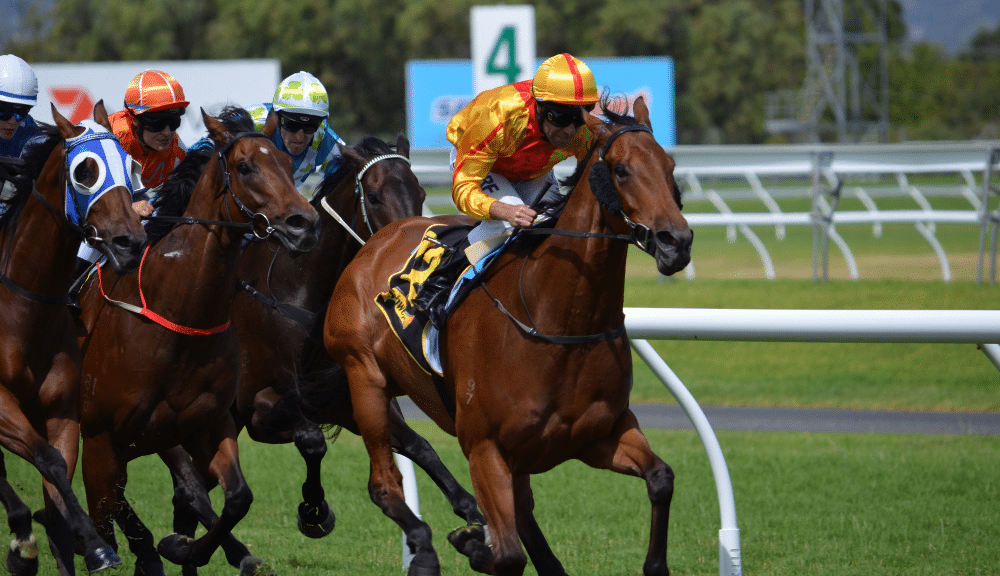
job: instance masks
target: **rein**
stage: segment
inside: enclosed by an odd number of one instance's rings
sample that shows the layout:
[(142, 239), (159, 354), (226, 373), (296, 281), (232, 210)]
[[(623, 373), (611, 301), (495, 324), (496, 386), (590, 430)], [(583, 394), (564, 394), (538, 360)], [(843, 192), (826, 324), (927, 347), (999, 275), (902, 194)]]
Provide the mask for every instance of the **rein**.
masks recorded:
[(141, 308), (131, 304), (110, 298), (104, 290), (100, 264), (96, 265), (99, 285), (102, 295), (106, 301), (115, 306), (145, 317), (172, 331), (187, 335), (213, 335), (228, 329), (230, 325), (230, 320), (215, 328), (201, 329), (186, 327), (170, 321), (149, 309), (142, 290), (142, 270), (149, 248), (147, 244), (138, 272), (138, 283), (140, 299), (142, 304)]
[[(525, 334), (556, 344), (581, 344), (602, 342), (618, 338), (626, 331), (624, 324), (610, 331), (594, 334), (575, 336), (565, 336), (549, 335), (539, 332), (525, 301), (523, 287), (519, 281), (519, 290), (523, 307), (529, 318), (530, 326), (517, 319), (489, 290), (485, 282), (481, 284), (485, 292), (499, 310), (514, 322)], [(559, 235), (580, 238), (604, 238), (624, 241), (635, 245), (652, 255), (655, 249), (647, 246), (652, 233), (648, 227), (632, 222), (620, 209), (615, 216), (621, 215), (632, 230), (630, 235), (587, 232), (553, 228), (529, 228), (519, 230), (508, 242), (522, 235)], [(606, 162), (604, 158), (613, 142), (624, 133), (636, 131), (653, 134), (650, 129), (642, 125), (629, 125), (615, 132), (610, 136), (599, 153), (597, 161)], [(637, 230), (645, 230), (645, 239), (641, 241), (637, 234)], [(523, 280), (523, 273), (527, 260), (527, 255), (522, 265), (520, 279)], [(598, 147), (596, 142), (590, 153)]]
[[(251, 295), (267, 306), (279, 312), (283, 316), (306, 326), (314, 325), (320, 314), (296, 306), (279, 302), (274, 298), (266, 296), (244, 280), (240, 280), (241, 286)], [(410, 160), (405, 156), (398, 154), (383, 154), (375, 157), (368, 161), (358, 172), (355, 179), (355, 206), (360, 205), (364, 222), (369, 231), (370, 235), (375, 235), (369, 219), (362, 178), (366, 171), (380, 161), (391, 159), (401, 159), (410, 164)], [(356, 240), (362, 246), (366, 243), (354, 230), (330, 205), (327, 200), (328, 196), (323, 196), (320, 201), (320, 206)], [(268, 292), (273, 294), (271, 287), (271, 275), (274, 263), (277, 257), (276, 252), (269, 268), (266, 281)], [(355, 207), (355, 216), (358, 211)]]
[[(262, 240), (267, 238), (275, 231), (265, 214), (251, 212), (238, 198), (232, 188), (232, 183), (226, 157), (238, 141), (244, 138), (253, 137), (267, 138), (265, 134), (248, 132), (239, 134), (218, 151), (217, 158), (222, 176), (222, 188), (218, 194), (220, 196), (228, 192), (239, 209), (249, 220), (248, 222), (234, 222), (229, 212), (228, 202), (226, 205), (227, 216), (231, 219), (223, 221), (182, 216), (150, 216), (146, 219), (151, 221), (170, 222), (181, 224), (198, 224), (224, 226), (239, 229), (248, 229), (258, 239)], [(257, 219), (262, 219), (263, 225), (259, 228), (263, 231), (258, 233)]]
[[(251, 212), (238, 198), (233, 190), (226, 157), (240, 139), (251, 137), (268, 138), (262, 133), (242, 133), (235, 137), (218, 151), (217, 157), (222, 177), (223, 185), (217, 196), (222, 196), (228, 192), (241, 212), (250, 219), (250, 222), (242, 223), (232, 221), (227, 202), (224, 204), (230, 220), (223, 221), (186, 217), (177, 217), (155, 216), (149, 219), (184, 224), (198, 224), (226, 226), (241, 229), (248, 229), (259, 239), (265, 239), (274, 231), (265, 215)], [(149, 250), (148, 244), (138, 270), (138, 286), (142, 307), (111, 299), (104, 290), (100, 266), (97, 266), (98, 278), (102, 296), (111, 304), (147, 318), (172, 331), (187, 335), (199, 335), (203, 336), (216, 334), (229, 328), (230, 321), (211, 329), (200, 329), (182, 326), (163, 317), (148, 308), (142, 289), (142, 268)], [(254, 223), (258, 217), (263, 218), (265, 235), (259, 234)]]

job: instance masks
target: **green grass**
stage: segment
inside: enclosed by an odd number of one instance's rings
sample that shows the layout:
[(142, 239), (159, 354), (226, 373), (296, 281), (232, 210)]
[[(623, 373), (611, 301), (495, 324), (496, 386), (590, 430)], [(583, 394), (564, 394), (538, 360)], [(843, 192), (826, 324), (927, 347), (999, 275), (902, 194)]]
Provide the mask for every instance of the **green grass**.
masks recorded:
[[(733, 483), (746, 573), (772, 575), (997, 574), (1000, 544), (995, 531), (1000, 522), (1000, 496), (995, 464), (1000, 456), (1000, 438), (982, 437), (719, 432)], [(332, 447), (323, 471), (327, 496), (338, 516), (338, 528), (326, 539), (311, 540), (297, 534), (294, 515), (305, 470), (293, 447), (260, 445), (241, 438), (241, 459), (256, 498), (249, 514), (239, 525), (236, 534), (283, 575), (327, 576), (353, 574), (396, 576), (402, 573), (400, 532), (367, 498), (368, 461), (361, 440), (345, 433)], [(537, 519), (569, 573), (582, 576), (640, 574), (648, 537), (649, 505), (642, 480), (594, 470), (574, 461), (533, 479)], [(698, 437), (691, 431), (646, 431), (654, 450), (673, 466), (677, 475), (668, 557), (674, 575), (718, 575), (719, 506), (710, 469)], [(131, 464), (127, 495), (158, 539), (170, 531), (170, 489), (165, 470), (157, 459), (147, 457)], [(418, 471), (422, 515), (432, 528), (444, 575), (471, 574), (466, 561), (445, 543), (446, 532), (460, 524), (429, 479)], [(416, 422), (413, 426), (434, 444), (444, 461), (466, 487), (470, 487), (466, 462), (455, 441), (428, 422)], [(31, 505), (38, 506), (37, 475), (18, 459), (9, 458), (13, 483), (32, 495)], [(230, 575), (237, 573), (217, 554), (201, 576)], [(43, 550), (41, 574), (54, 573), (50, 555)], [(121, 574), (131, 574), (133, 559), (126, 550)], [(180, 574), (179, 567), (168, 565), (167, 574)]]

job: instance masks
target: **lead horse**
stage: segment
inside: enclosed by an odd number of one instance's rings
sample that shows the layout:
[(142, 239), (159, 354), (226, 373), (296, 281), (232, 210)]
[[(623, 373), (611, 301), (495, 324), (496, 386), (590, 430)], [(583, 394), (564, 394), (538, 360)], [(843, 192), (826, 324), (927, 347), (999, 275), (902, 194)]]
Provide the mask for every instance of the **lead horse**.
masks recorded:
[[(80, 355), (75, 326), (66, 304), (81, 239), (98, 248), (120, 274), (137, 268), (147, 237), (131, 204), (133, 162), (112, 134), (103, 101), (94, 106), (93, 121), (74, 126), (53, 107), (54, 126), (41, 127), (37, 143), (28, 152), (19, 175), (8, 179), (16, 189), (0, 222), (0, 351), (0, 442), (4, 448), (35, 465), (44, 480), (45, 513), (41, 515), (60, 574), (74, 574), (74, 537), (81, 542), (88, 571), (102, 570), (121, 563), (114, 551), (102, 540), (69, 485), (78, 459), (79, 431), (76, 403), (80, 372)], [(0, 451), (0, 495), (14, 539), (7, 554), (6, 567), (17, 576), (38, 572), (37, 546), (31, 527), (31, 513), (8, 483)]]
[[(202, 112), (214, 148), (190, 152), (157, 194), (157, 218), (168, 231), (148, 249), (137, 276), (98, 276), (83, 287), (81, 320), (88, 331), (83, 339), (83, 377), (79, 402), (83, 443), (82, 468), (90, 512), (100, 533), (110, 545), (115, 543), (112, 519), (121, 527), (136, 558), (135, 574), (163, 574), (162, 556), (183, 567), (186, 575), (205, 563), (248, 510), (253, 497), (239, 466), (236, 426), (229, 411), (235, 397), (239, 365), (238, 346), (229, 320), (237, 288), (237, 266), (245, 233), (275, 237), (291, 252), (306, 252), (317, 243), (319, 216), (293, 185), (290, 158), (277, 149), (270, 138), (277, 124), (269, 121), (263, 133), (231, 132), (219, 121)], [(189, 454), (202, 476), (223, 487), (225, 500), (220, 517), (200, 539), (169, 534), (154, 548), (152, 536), (125, 498), (128, 461), (147, 455), (168, 451), (180, 446)], [(257, 569), (248, 564), (246, 574)]]
[(630, 244), (637, 244), (654, 257), (659, 271), (669, 276), (688, 265), (693, 234), (681, 212), (679, 193), (673, 178), (674, 161), (653, 138), (646, 104), (639, 98), (634, 105), (635, 118), (615, 114), (602, 102), (605, 121), (585, 112), (585, 123), (598, 140), (587, 161), (580, 163), (571, 181), (575, 185), (556, 226), (545, 235), (529, 229), (529, 240), (515, 239), (486, 271), (480, 286), (474, 290), (448, 320), (439, 342), (446, 394), (439, 394), (430, 376), (418, 367), (391, 331), (374, 301), (420, 242), (428, 225), (441, 219), (410, 219), (388, 226), (373, 237), (345, 271), (334, 292), (326, 318), (324, 340), (329, 354), (347, 373), (355, 413), (371, 462), (369, 492), (373, 501), (403, 529), (414, 555), (409, 574), (423, 576), (441, 573), (428, 526), (408, 509), (390, 451), (389, 408), (392, 397), (407, 393), (444, 431), (456, 435), (468, 462), (477, 499), (487, 519), (492, 545), (471, 538), (465, 545), (474, 569), (491, 575), (522, 575), (527, 562), (523, 545), (540, 575), (566, 574), (535, 521), (530, 477), (570, 459), (644, 479), (652, 507), (651, 534), (643, 571), (648, 576), (668, 574), (666, 558), (668, 516), (673, 488), (673, 470), (652, 452), (629, 406), (632, 372), (629, 341), (624, 329), (623, 303), (626, 255)]

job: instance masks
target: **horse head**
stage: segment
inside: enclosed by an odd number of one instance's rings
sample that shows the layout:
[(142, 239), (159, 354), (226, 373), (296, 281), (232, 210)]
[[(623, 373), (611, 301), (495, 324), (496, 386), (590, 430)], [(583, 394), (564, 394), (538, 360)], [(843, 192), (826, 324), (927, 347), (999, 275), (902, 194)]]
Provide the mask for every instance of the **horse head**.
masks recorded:
[(307, 252), (317, 244), (319, 230), (319, 215), (304, 197), (298, 192), (292, 179), (291, 157), (279, 151), (270, 138), (263, 134), (249, 132), (234, 134), (228, 131), (223, 123), (202, 111), (202, 115), (210, 138), (216, 143), (217, 155), (223, 185), (222, 194), (229, 193), (226, 205), (227, 213), (241, 212), (251, 223), (255, 234), (262, 238), (270, 234), (275, 235), (284, 246), (294, 252)]
[[(343, 156), (355, 169), (353, 202), (351, 206), (337, 206), (338, 212), (361, 223), (359, 232), (369, 237), (376, 231), (392, 222), (407, 217), (420, 215), (426, 194), (410, 167), (408, 139), (402, 133), (397, 136), (395, 150), (378, 138), (369, 136), (353, 147), (341, 146)], [(339, 200), (330, 198), (335, 202)]]
[(141, 187), (141, 166), (124, 150), (112, 131), (103, 101), (98, 101), (93, 112), (93, 121), (85, 120), (75, 126), (52, 106), (52, 116), (65, 142), (59, 162), (49, 161), (39, 177), (37, 186), (56, 185), (62, 192), (65, 217), (83, 236), (84, 241), (104, 254), (115, 271), (124, 274), (138, 268), (147, 239), (138, 214), (132, 208), (132, 194)]
[(679, 189), (674, 179), (675, 162), (653, 138), (648, 109), (641, 96), (634, 103), (634, 118), (618, 115), (602, 106), (604, 115), (609, 118), (608, 122), (588, 113), (584, 113), (585, 123), (597, 139), (598, 157), (593, 163), (589, 180), (590, 186), (602, 207), (610, 216), (613, 229), (628, 227), (625, 233), (630, 234), (636, 245), (655, 257), (659, 273), (670, 275), (682, 270), (690, 262), (693, 233), (681, 212), (681, 202)]

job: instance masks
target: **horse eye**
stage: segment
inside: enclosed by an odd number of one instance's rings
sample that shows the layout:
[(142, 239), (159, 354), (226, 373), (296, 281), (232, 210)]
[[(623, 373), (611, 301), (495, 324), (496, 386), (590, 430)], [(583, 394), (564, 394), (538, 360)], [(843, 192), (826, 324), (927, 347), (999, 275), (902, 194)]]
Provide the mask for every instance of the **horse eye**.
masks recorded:
[(81, 162), (75, 169), (73, 173), (73, 177), (75, 181), (86, 186), (88, 180), (94, 178), (93, 172), (90, 169), (85, 162)]
[(246, 176), (252, 173), (253, 169), (248, 163), (244, 161), (240, 161), (236, 167), (239, 174)]
[(621, 164), (616, 164), (614, 167), (615, 176), (619, 179), (624, 179), (628, 177), (628, 171), (626, 167)]
[(381, 201), (378, 194), (376, 193), (369, 193), (368, 195), (368, 199), (370, 203), (374, 205), (381, 204)]

